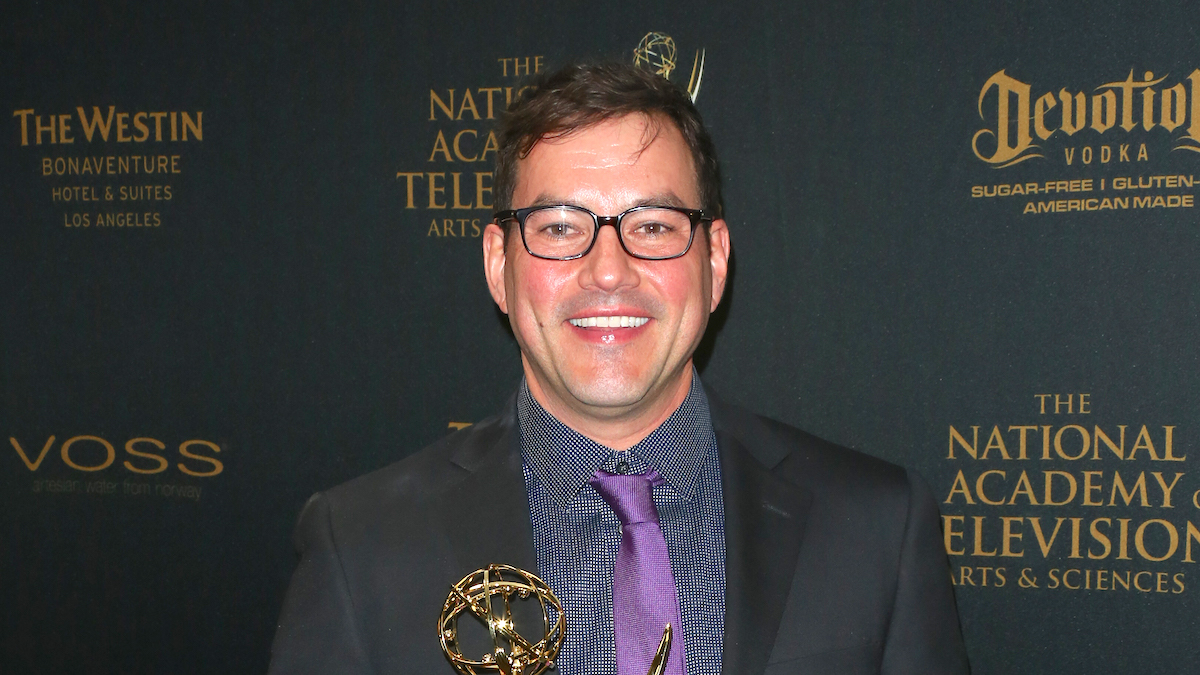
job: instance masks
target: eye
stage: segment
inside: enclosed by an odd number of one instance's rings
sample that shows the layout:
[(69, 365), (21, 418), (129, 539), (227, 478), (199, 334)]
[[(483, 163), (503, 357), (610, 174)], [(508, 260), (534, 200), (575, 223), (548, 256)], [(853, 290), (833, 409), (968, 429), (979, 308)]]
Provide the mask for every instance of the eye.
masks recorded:
[(557, 239), (566, 238), (570, 237), (579, 233), (579, 229), (570, 222), (562, 221), (554, 221), (545, 223), (539, 224), (536, 232), (540, 236)]
[(627, 216), (628, 222), (625, 227), (625, 232), (627, 236), (645, 239), (656, 239), (670, 237), (680, 232), (680, 223), (676, 222), (679, 214), (670, 211), (652, 210), (642, 211)]
[(639, 224), (634, 231), (644, 235), (653, 236), (668, 234), (674, 230), (669, 224), (657, 221), (652, 221)]
[(548, 242), (557, 242), (572, 241), (590, 236), (592, 224), (592, 220), (589, 215), (565, 208), (551, 208), (537, 211), (530, 213), (525, 223), (525, 235)]

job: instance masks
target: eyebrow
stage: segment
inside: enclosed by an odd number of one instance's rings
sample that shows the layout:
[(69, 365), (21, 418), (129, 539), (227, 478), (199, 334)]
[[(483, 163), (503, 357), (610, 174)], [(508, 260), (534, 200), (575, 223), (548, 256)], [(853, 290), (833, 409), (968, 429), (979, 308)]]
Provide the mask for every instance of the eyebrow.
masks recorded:
[[(682, 208), (688, 208), (684, 202), (674, 192), (665, 192), (644, 197), (632, 203), (628, 208), (643, 206), (668, 206)], [(554, 196), (543, 192), (527, 207), (553, 206), (560, 205), (573, 206), (586, 209), (587, 207), (577, 201)]]

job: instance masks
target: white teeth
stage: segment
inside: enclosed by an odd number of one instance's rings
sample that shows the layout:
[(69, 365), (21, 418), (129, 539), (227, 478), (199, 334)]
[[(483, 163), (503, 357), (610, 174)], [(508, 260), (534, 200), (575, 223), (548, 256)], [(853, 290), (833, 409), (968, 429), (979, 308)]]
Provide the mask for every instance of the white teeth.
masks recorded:
[(649, 317), (617, 316), (598, 316), (596, 317), (588, 317), (573, 319), (569, 320), (572, 325), (583, 328), (588, 327), (595, 327), (610, 328), (621, 327), (636, 328), (641, 326), (649, 321)]

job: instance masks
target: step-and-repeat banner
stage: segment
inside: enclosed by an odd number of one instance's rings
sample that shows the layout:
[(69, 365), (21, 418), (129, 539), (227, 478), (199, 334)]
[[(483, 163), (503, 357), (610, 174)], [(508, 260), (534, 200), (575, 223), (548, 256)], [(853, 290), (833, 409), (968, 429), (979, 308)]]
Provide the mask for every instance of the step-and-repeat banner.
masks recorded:
[(951, 2), (447, 3), (158, 4), (28, 3), (5, 11), (0, 103), (0, 599), (0, 671), (7, 673), (256, 673), (265, 670), (275, 619), (295, 560), (289, 532), (308, 495), (396, 460), (503, 405), (520, 378), (516, 346), (484, 288), (479, 237), (492, 209), (496, 118), (536, 73), (578, 59), (634, 60), (692, 90), (722, 153), (735, 266), (731, 289), (701, 350), (704, 379), (725, 398), (920, 472), (936, 493), (968, 650), (976, 674), (1189, 672), (1199, 657), (1200, 508), (1197, 334), (1200, 293), (1200, 60), (1190, 4), (1018, 1), (971, 6)]

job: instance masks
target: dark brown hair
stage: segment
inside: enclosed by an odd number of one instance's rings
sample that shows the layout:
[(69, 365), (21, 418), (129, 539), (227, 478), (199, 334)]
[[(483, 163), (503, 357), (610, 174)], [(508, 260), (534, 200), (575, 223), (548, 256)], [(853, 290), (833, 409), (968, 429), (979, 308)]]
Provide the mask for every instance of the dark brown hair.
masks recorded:
[(699, 113), (686, 93), (661, 76), (625, 64), (606, 63), (600, 64), (570, 65), (541, 76), (515, 100), (500, 123), (494, 183), (496, 209), (511, 209), (520, 159), (525, 159), (539, 140), (563, 136), (594, 125), (630, 114), (643, 114), (658, 122), (669, 120), (681, 133), (692, 155), (701, 201), (701, 208), (720, 219), (723, 209), (719, 165), (714, 146)]

